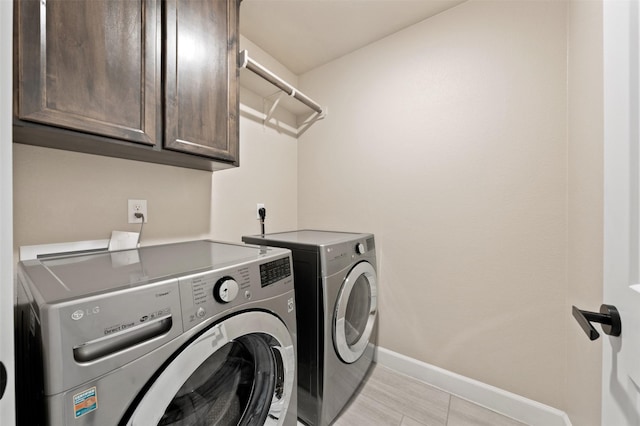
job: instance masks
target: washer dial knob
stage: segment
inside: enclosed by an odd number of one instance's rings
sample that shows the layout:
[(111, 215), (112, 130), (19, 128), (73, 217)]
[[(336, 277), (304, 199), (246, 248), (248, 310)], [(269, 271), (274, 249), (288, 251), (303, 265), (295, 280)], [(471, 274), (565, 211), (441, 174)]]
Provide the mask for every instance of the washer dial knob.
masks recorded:
[(357, 245), (356, 243), (355, 249), (356, 253), (361, 255), (365, 253), (365, 248), (363, 244), (362, 243), (358, 243)]
[(239, 290), (239, 286), (237, 282), (231, 277), (226, 276), (218, 280), (214, 286), (213, 293), (215, 300), (222, 304), (231, 302), (235, 299), (237, 295)]

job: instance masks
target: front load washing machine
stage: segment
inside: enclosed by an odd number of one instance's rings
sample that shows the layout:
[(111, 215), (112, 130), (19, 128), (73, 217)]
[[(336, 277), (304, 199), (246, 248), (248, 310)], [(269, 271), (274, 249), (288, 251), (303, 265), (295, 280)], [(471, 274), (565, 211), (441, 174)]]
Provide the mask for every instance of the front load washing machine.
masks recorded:
[(203, 241), (196, 241), (113, 252), (63, 256), (20, 262), (19, 267), (19, 296), (16, 308), (17, 416), (20, 425), (275, 425), (296, 425), (296, 323), (291, 253), (287, 250)]
[(242, 237), (245, 243), (292, 249), (295, 281), (298, 335), (298, 417), (304, 422), (312, 426), (330, 424), (350, 400), (360, 385), (372, 363), (376, 341), (377, 285), (375, 243), (373, 234), (364, 234), (307, 230)]

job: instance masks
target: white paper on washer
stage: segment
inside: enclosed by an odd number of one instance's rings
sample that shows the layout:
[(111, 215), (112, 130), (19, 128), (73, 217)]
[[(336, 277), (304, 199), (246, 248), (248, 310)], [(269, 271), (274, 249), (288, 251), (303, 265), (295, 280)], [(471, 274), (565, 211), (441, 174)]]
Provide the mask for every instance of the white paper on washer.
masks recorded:
[(138, 241), (139, 233), (135, 232), (112, 231), (111, 238), (109, 242), (108, 250), (110, 251), (132, 249), (136, 249)]

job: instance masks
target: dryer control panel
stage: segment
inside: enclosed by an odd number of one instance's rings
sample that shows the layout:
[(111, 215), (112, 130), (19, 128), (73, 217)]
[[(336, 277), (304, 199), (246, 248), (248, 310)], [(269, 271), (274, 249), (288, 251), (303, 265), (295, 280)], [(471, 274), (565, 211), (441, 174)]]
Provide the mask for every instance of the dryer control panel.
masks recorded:
[(351, 241), (344, 242), (328, 245), (321, 248), (320, 254), (321, 260), (320, 264), (322, 269), (321, 272), (322, 276), (330, 276), (338, 273), (342, 273), (346, 268), (351, 268), (353, 264), (363, 260), (375, 264), (375, 241), (373, 236), (369, 234), (365, 234), (360, 237)]

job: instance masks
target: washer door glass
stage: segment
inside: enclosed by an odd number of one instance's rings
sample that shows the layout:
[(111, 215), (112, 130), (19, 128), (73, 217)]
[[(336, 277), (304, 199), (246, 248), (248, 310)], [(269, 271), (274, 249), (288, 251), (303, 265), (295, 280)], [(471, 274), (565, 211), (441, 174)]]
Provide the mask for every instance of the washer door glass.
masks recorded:
[[(251, 312), (232, 317), (208, 329), (181, 351), (165, 368), (141, 397), (127, 424), (134, 425), (178, 425), (182, 426), (229, 425), (281, 425), (286, 415), (294, 381), (295, 356), (292, 340), (285, 326), (274, 316), (260, 312)], [(252, 330), (247, 324), (253, 324)]]
[(181, 387), (167, 408), (158, 425), (219, 425), (264, 424), (274, 387), (277, 370), (274, 354), (262, 335), (247, 335), (226, 344), (203, 362)]
[(369, 262), (360, 262), (351, 270), (345, 279), (341, 288), (336, 305), (334, 324), (334, 343), (339, 356), (344, 362), (353, 363), (363, 354), (369, 342), (377, 314), (377, 281), (375, 269)]

